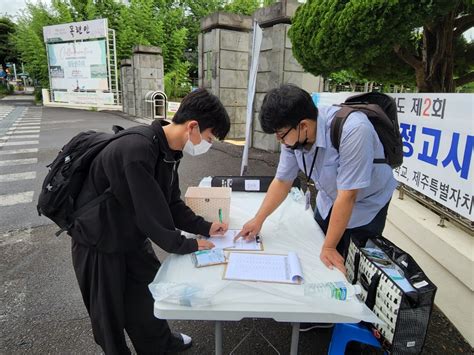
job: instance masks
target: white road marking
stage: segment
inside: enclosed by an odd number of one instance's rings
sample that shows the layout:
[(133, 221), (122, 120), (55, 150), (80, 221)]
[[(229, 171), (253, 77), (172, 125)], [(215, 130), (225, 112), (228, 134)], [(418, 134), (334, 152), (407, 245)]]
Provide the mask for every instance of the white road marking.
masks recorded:
[(31, 128), (25, 127), (15, 127), (10, 129), (6, 132), (17, 132), (34, 131), (38, 131), (41, 129), (39, 128), (34, 128), (36, 127)]
[(39, 135), (22, 135), (20, 134), (25, 132), (17, 132), (16, 134), (8, 135), (9, 136), (0, 137), (0, 140), (18, 139), (24, 139), (39, 138)]
[(40, 150), (37, 148), (27, 148), (29, 149), (25, 149), (7, 150), (0, 150), (0, 155), (12, 155), (21, 154), (32, 153), (36, 153)]
[(35, 145), (39, 144), (39, 141), (35, 140), (36, 141), (23, 141), (5, 142), (0, 142), (0, 147), (7, 146), (11, 146), (28, 145)]
[(35, 179), (36, 177), (36, 172), (27, 172), (25, 173), (24, 173), (4, 174), (0, 175), (0, 183), (3, 182), (9, 182), (22, 180), (26, 180)]
[(11, 127), (10, 126), (9, 131), (18, 130), (35, 130), (35, 129), (39, 130), (40, 128), (40, 126), (38, 125), (36, 126), (19, 127), (17, 126)]
[(29, 191), (25, 192), (17, 193), (14, 194), (0, 195), (0, 207), (13, 206), (19, 204), (30, 203), (33, 201), (34, 191)]
[(0, 167), (11, 166), (22, 165), (35, 164), (39, 161), (38, 160), (37, 158), (29, 158), (27, 159), (22, 159), (6, 160), (0, 161)]
[(12, 129), (14, 130), (10, 130), (5, 133), (6, 135), (19, 134), (25, 134), (36, 133), (40, 133), (40, 130), (18, 130)]
[(0, 160), (0, 167), (10, 166), (23, 165), (28, 165), (35, 164), (39, 161), (38, 160), (37, 158), (30, 158), (26, 159), (22, 159), (4, 160)]

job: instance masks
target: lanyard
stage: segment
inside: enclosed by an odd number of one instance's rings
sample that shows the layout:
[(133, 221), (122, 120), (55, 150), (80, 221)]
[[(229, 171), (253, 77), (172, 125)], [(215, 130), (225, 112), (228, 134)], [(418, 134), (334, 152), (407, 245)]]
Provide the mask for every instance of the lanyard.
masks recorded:
[(311, 177), (314, 167), (319, 147), (316, 147), (315, 153), (312, 161), (309, 173), (308, 175), (307, 170), (305, 159), (305, 155), (303, 151), (302, 153), (302, 156), (304, 171), (305, 176), (307, 185), (310, 185), (310, 181)]

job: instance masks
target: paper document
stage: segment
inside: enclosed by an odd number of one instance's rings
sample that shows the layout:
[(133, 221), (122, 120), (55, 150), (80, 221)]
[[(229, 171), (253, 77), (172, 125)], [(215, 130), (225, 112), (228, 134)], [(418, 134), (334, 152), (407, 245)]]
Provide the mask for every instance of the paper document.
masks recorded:
[(224, 251), (221, 249), (214, 249), (210, 250), (204, 250), (195, 252), (191, 255), (195, 266), (198, 267), (208, 266), (222, 264), (226, 262)]
[(234, 242), (234, 237), (241, 231), (239, 230), (230, 229), (222, 236), (211, 236), (208, 240), (214, 244), (216, 249), (237, 250), (263, 250), (263, 245), (260, 237), (248, 241), (242, 238), (240, 238)]
[(405, 292), (416, 292), (416, 291), (411, 285), (407, 279), (397, 270), (392, 268), (382, 268), (389, 277), (399, 285), (401, 289)]
[(257, 281), (299, 284), (303, 279), (301, 267), (298, 257), (295, 252), (291, 252), (287, 255), (263, 254), (231, 252), (228, 257), (228, 262), (224, 276), (226, 280)]

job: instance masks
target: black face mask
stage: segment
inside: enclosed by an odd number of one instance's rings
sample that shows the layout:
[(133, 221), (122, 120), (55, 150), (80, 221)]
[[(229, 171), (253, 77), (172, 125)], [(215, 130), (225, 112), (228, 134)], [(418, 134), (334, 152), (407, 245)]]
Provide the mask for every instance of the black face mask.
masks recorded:
[(303, 149), (305, 145), (306, 145), (308, 141), (307, 132), (306, 133), (306, 137), (304, 141), (303, 142), (299, 142), (300, 136), (300, 127), (298, 124), (298, 138), (294, 145), (288, 146), (287, 144), (287, 147), (293, 150), (302, 149)]

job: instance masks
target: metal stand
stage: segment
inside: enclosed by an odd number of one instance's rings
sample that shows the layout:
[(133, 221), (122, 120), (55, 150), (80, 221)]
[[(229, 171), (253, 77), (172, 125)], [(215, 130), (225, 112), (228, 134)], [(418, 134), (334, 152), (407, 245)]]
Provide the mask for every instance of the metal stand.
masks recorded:
[(290, 354), (293, 355), (297, 355), (298, 352), (299, 336), (300, 323), (292, 323), (292, 334), (291, 347)]
[[(248, 332), (241, 340), (232, 350), (228, 355), (232, 355), (243, 343), (251, 334), (255, 332), (256, 334), (261, 336), (276, 353), (280, 355), (280, 353), (276, 348), (264, 335), (261, 331), (257, 329), (256, 324), (256, 320), (255, 317), (252, 321), (253, 324), (251, 329)], [(222, 355), (222, 347), (223, 343), (222, 338), (223, 334), (222, 329), (222, 321), (215, 321), (215, 355)], [(291, 344), (290, 355), (297, 355), (298, 353), (299, 335), (300, 323), (292, 323), (292, 331)]]
[[(255, 319), (252, 320), (253, 325), (251, 329), (248, 332), (242, 339), (232, 350), (229, 355), (232, 355), (243, 343), (250, 335), (250, 334), (255, 333), (261, 336), (275, 352), (279, 355), (280, 355), (280, 353), (272, 343), (265, 337), (261, 331), (257, 329)], [(216, 350), (216, 355), (217, 353), (217, 348)]]
[(222, 321), (216, 321), (215, 324), (215, 354), (218, 355), (222, 355)]

